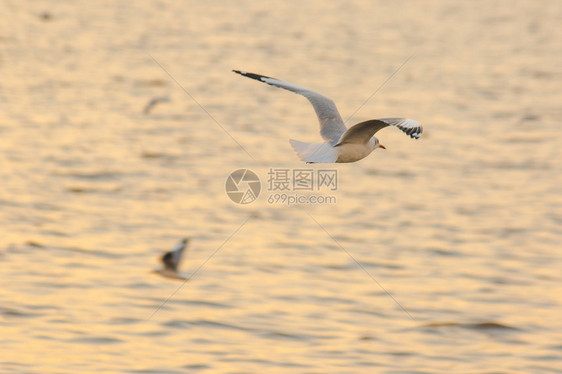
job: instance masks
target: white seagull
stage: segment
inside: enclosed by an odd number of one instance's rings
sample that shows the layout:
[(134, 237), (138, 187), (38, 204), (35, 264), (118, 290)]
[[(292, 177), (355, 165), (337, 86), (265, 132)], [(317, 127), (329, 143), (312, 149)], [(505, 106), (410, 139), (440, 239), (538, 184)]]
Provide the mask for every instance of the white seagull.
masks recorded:
[(267, 76), (236, 70), (232, 70), (237, 74), (263, 82), (273, 86), (285, 89), (304, 96), (312, 105), (317, 115), (320, 125), (320, 133), (326, 142), (318, 143), (308, 143), (290, 139), (290, 143), (300, 159), (308, 163), (346, 163), (358, 161), (366, 157), (374, 150), (378, 148), (386, 149), (373, 134), (386, 126), (394, 126), (401, 130), (415, 140), (421, 136), (423, 129), (419, 122), (413, 119), (397, 118), (387, 118), (370, 120), (359, 123), (347, 129), (338, 111), (334, 102), (330, 99), (312, 90)]
[(172, 248), (172, 250), (164, 254), (161, 258), (161, 262), (162, 262), (165, 268), (154, 271), (161, 275), (172, 278), (181, 279), (187, 279), (178, 274), (179, 265), (182, 259), (183, 253), (187, 246), (189, 242), (189, 238), (184, 238)]

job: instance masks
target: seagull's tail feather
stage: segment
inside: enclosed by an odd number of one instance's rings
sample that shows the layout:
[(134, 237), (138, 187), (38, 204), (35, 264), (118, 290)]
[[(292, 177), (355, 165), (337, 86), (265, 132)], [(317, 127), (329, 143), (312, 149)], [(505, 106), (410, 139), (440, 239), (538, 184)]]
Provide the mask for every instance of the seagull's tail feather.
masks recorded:
[(333, 147), (331, 143), (308, 143), (290, 139), (289, 141), (292, 147), (298, 155), (302, 161), (313, 163), (335, 163), (338, 157), (338, 153), (337, 149)]

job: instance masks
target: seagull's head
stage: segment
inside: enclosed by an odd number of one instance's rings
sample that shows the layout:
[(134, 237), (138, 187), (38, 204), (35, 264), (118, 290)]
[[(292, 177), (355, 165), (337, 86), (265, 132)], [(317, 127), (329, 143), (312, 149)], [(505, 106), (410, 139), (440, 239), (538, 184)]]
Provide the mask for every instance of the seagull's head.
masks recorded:
[(386, 149), (386, 147), (379, 142), (378, 138), (374, 137), (371, 140), (371, 142), (374, 138), (374, 148), (372, 149), (383, 148), (381, 149)]

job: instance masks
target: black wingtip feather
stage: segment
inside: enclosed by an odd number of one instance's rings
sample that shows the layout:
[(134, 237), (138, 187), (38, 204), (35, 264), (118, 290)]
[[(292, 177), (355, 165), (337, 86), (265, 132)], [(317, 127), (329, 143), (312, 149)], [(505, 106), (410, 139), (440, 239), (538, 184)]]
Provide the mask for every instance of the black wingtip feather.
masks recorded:
[(274, 78), (263, 75), (252, 73), (247, 72), (238, 70), (231, 70), (234, 72), (243, 76), (257, 80), (263, 82), (262, 78), (263, 78), (276, 79)]
[(413, 132), (410, 135), (411, 138), (415, 139), (419, 139), (421, 136), (423, 130), (421, 129), (423, 128), (415, 128)]
[(399, 126), (400, 131), (401, 130), (413, 139), (419, 139), (423, 131), (423, 128), (421, 127), (406, 128), (406, 127)]

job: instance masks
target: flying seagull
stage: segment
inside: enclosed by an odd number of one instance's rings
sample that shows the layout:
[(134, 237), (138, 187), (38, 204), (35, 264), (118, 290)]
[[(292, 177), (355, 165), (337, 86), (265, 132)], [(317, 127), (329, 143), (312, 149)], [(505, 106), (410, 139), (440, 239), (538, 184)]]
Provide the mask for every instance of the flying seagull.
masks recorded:
[(157, 104), (166, 102), (170, 102), (170, 98), (167, 96), (158, 96), (160, 97), (155, 97), (148, 101), (143, 110), (144, 115), (145, 114), (149, 114), (151, 111)]
[(423, 129), (419, 122), (412, 119), (396, 118), (373, 119), (359, 123), (347, 129), (338, 111), (334, 102), (330, 99), (312, 90), (274, 78), (257, 74), (236, 70), (232, 70), (237, 74), (263, 82), (273, 86), (285, 89), (303, 96), (311, 103), (317, 115), (320, 125), (320, 133), (326, 142), (318, 143), (308, 143), (290, 139), (290, 144), (301, 159), (308, 163), (346, 163), (358, 161), (366, 157), (374, 150), (378, 148), (386, 149), (374, 135), (377, 131), (388, 126), (394, 126), (401, 130), (412, 138), (417, 139), (421, 136)]
[(168, 277), (173, 278), (186, 279), (179, 275), (178, 272), (179, 265), (182, 259), (183, 253), (187, 246), (189, 242), (189, 238), (184, 238), (178, 243), (168, 252), (167, 252), (161, 257), (161, 261), (165, 268), (154, 271), (159, 274)]

